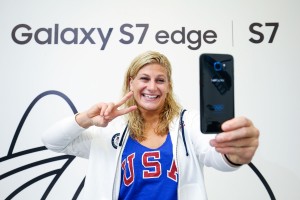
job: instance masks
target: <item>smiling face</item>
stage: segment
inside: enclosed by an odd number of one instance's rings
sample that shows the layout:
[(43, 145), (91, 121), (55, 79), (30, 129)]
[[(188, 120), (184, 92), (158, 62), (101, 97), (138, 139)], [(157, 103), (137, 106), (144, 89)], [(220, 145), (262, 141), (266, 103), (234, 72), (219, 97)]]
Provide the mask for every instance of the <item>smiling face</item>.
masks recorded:
[(160, 112), (163, 108), (165, 100), (170, 88), (170, 86), (167, 74), (166, 69), (159, 64), (154, 63), (152, 64), (148, 64), (139, 70), (136, 76), (130, 80), (130, 88), (134, 93), (134, 98), (136, 102), (139, 107), (141, 112), (149, 111), (153, 112)]

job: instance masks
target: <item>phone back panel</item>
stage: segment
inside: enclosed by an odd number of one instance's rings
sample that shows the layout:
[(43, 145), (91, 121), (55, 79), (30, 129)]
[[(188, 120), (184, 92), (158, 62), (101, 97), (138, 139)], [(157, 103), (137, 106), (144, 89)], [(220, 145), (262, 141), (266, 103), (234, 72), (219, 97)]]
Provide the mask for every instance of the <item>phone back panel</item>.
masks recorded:
[(200, 57), (200, 102), (201, 124), (201, 133), (217, 133), (221, 132), (221, 124), (225, 121), (234, 118), (234, 68), (233, 56), (226, 54), (202, 54)]

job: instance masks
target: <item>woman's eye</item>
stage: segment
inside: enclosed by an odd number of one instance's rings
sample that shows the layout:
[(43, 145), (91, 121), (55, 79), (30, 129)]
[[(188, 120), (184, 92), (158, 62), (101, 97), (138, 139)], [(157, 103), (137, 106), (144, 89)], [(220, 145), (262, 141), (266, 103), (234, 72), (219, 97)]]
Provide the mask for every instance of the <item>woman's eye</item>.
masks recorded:
[(158, 79), (157, 82), (162, 83), (166, 82), (165, 81), (164, 79)]
[(142, 77), (139, 79), (146, 81), (150, 80), (149, 79), (148, 77)]

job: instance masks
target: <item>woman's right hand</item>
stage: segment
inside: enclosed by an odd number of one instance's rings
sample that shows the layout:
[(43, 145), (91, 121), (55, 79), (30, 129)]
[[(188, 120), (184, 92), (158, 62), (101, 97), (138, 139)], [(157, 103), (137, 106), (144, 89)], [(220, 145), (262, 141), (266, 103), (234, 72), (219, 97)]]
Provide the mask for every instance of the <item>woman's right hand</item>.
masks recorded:
[(138, 106), (133, 106), (126, 108), (119, 109), (120, 105), (121, 106), (128, 100), (133, 96), (133, 92), (131, 91), (125, 95), (119, 102), (115, 103), (100, 103), (96, 104), (86, 111), (78, 114), (76, 116), (76, 120), (79, 125), (84, 128), (87, 128), (93, 125), (100, 127), (106, 127), (110, 121), (111, 121), (117, 117), (128, 113), (138, 108), (136, 107)]

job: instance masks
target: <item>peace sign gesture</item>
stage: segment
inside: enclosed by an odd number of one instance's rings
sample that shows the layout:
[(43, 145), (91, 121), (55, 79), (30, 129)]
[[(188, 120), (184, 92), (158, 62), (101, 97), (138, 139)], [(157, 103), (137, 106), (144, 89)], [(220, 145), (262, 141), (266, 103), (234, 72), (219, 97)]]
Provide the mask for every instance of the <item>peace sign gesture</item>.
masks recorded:
[(106, 127), (110, 121), (111, 121), (117, 117), (128, 113), (138, 108), (136, 107), (138, 106), (132, 106), (127, 108), (119, 109), (120, 105), (121, 106), (128, 100), (132, 97), (133, 93), (131, 90), (130, 92), (125, 95), (119, 102), (115, 103), (105, 103), (101, 102), (94, 105), (91, 108), (84, 112), (80, 113), (76, 115), (76, 120), (79, 125), (84, 128), (87, 128), (93, 125), (100, 127)]

